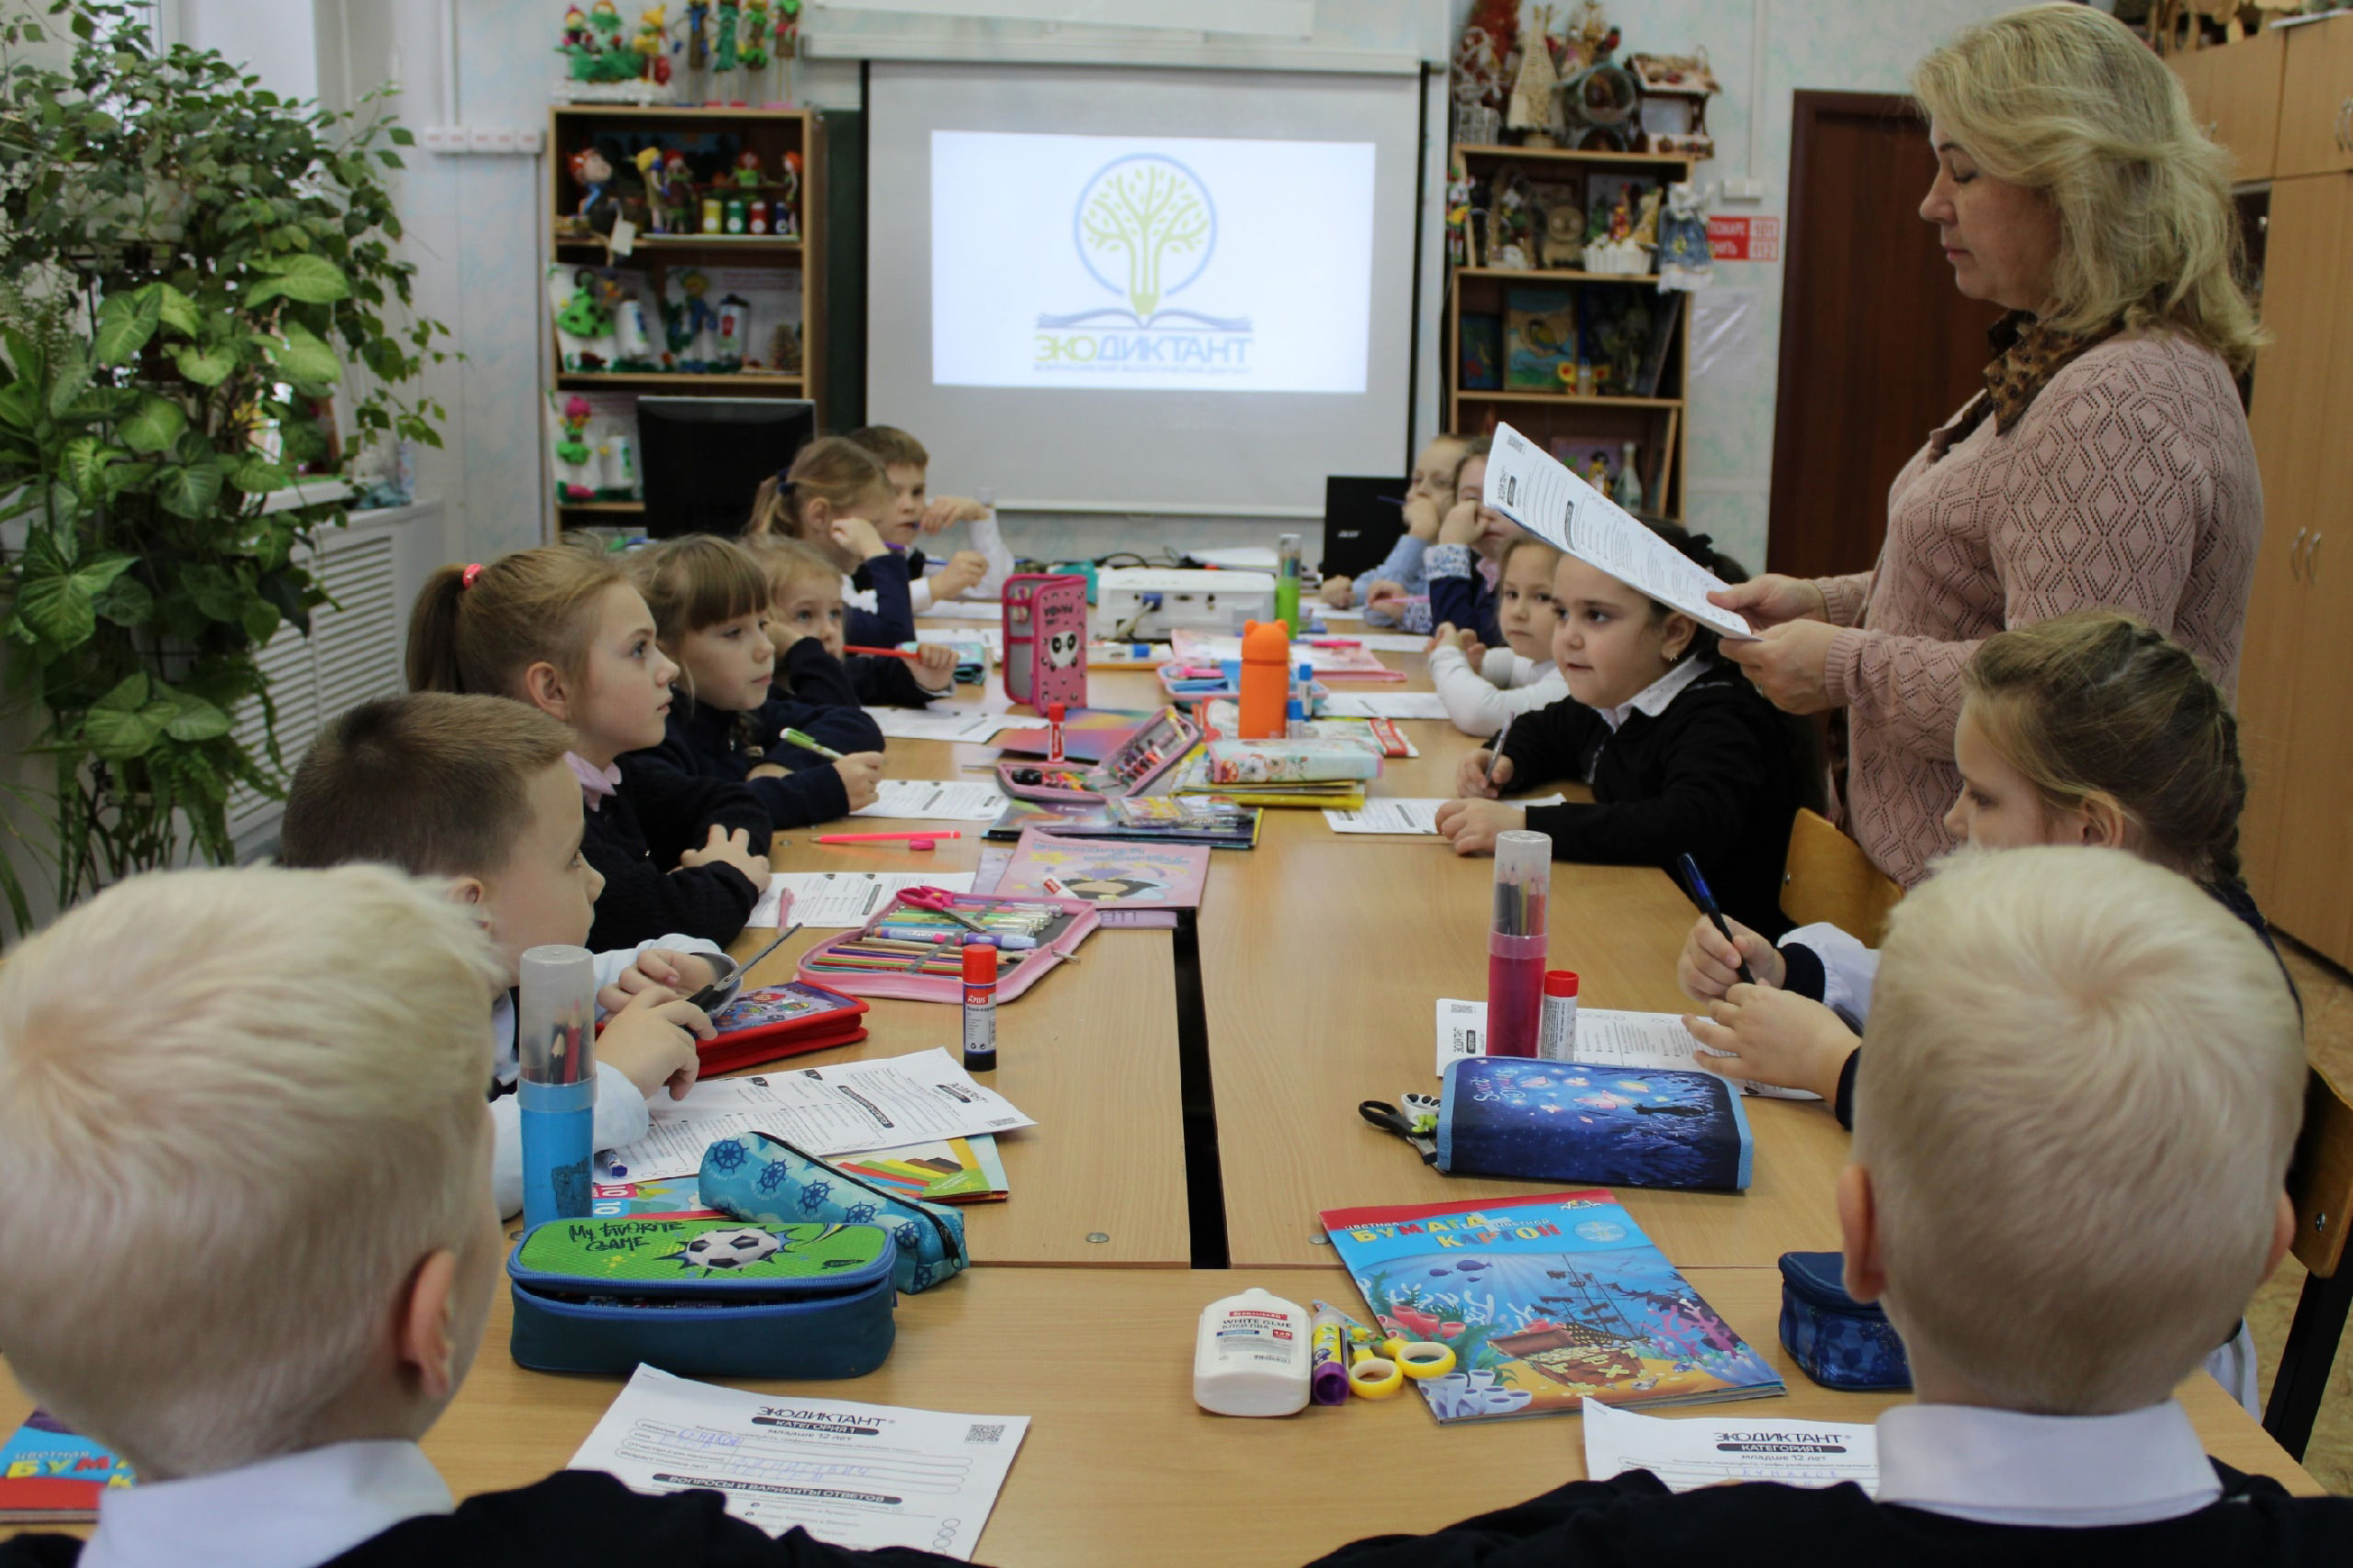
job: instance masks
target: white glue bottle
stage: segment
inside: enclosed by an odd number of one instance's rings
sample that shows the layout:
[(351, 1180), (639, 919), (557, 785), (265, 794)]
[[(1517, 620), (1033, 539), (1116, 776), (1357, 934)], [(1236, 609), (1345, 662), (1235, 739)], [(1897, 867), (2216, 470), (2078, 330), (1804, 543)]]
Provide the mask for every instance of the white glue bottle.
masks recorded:
[(1194, 1375), (1194, 1395), (1199, 1405), (1213, 1414), (1252, 1417), (1289, 1415), (1305, 1407), (1310, 1398), (1311, 1317), (1303, 1308), (1256, 1287), (1214, 1301), (1204, 1309), (1199, 1321)]

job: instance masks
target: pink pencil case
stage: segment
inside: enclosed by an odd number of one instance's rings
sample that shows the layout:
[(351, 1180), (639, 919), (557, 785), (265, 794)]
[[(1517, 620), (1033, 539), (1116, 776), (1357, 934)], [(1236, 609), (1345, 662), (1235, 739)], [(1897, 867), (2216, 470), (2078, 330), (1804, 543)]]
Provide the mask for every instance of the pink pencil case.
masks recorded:
[(1176, 768), (1204, 738), (1200, 726), (1172, 705), (1149, 719), (1097, 766), (1074, 767), (1062, 763), (999, 763), (997, 769), (1000, 790), (1016, 799), (1048, 801), (1099, 801), (1108, 797), (1163, 793), (1174, 786)]
[[(1001, 898), (984, 894), (952, 894), (952, 905), (975, 913), (1008, 905), (1051, 908), (1058, 914), (1040, 933), (1035, 949), (1001, 950), (996, 1001), (1012, 1002), (1071, 954), (1101, 923), (1095, 904), (1083, 900), (1045, 897)], [(802, 981), (852, 995), (961, 1005), (963, 994), (961, 974), (909, 972), (884, 969), (827, 967), (828, 956), (842, 949), (858, 947), (892, 915), (897, 905), (896, 899), (858, 930), (842, 934), (813, 947), (803, 955), (796, 974)], [(941, 945), (947, 954), (958, 951), (953, 943)]]

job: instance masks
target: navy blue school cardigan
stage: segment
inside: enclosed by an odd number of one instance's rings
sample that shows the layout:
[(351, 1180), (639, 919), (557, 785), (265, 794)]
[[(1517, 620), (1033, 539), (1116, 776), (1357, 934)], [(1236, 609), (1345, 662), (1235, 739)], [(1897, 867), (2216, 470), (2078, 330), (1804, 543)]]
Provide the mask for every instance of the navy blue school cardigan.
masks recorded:
[[(873, 720), (858, 706), (824, 705), (786, 697), (775, 697), (756, 710), (742, 713), (683, 700), (675, 703), (666, 722), (665, 741), (651, 754), (665, 766), (696, 777), (741, 784), (756, 797), (773, 828), (801, 827), (835, 820), (849, 812), (848, 798), (840, 776), (826, 759), (779, 740), (783, 729), (793, 728), (843, 755), (882, 750), (885, 742)], [(790, 770), (786, 777), (749, 777), (753, 767), (770, 762)], [(803, 639), (788, 655), (810, 646), (826, 665), (839, 665), (812, 639)], [(796, 667), (811, 662), (804, 654), (792, 662)]]

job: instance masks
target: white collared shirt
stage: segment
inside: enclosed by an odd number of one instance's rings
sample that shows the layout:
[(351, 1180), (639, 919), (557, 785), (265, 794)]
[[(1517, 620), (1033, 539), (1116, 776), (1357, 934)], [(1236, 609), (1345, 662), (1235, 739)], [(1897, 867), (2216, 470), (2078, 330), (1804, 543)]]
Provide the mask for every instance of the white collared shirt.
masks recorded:
[(1877, 1500), (1977, 1522), (2065, 1528), (2129, 1525), (2177, 1517), (2205, 1507), (2221, 1497), (2222, 1485), (2183, 1407), (2170, 1400), (2138, 1411), (2101, 1416), (2055, 1416), (1956, 1404), (1911, 1404), (1888, 1409), (1876, 1423), (1880, 1474)]
[(1625, 703), (1613, 708), (1596, 710), (1613, 732), (1621, 727), (1626, 719), (1637, 712), (1653, 717), (1660, 715), (1685, 688), (1713, 665), (1713, 660), (1699, 657), (1690, 657), (1680, 661), (1657, 680)]
[(86, 1568), (315, 1568), (413, 1517), (450, 1512), (454, 1503), (447, 1485), (415, 1444), (404, 1440), (351, 1441), (278, 1457), (233, 1470), (188, 1479), (149, 1483), (103, 1494), (97, 1527), (78, 1561)]

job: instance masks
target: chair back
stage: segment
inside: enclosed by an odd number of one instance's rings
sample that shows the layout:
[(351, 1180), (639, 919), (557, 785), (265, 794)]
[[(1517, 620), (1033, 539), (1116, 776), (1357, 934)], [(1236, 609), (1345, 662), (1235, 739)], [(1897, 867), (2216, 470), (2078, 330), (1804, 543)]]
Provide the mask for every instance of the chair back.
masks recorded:
[(1780, 903), (1782, 913), (1797, 925), (1831, 923), (1872, 948), (1881, 944), (1888, 914), (1902, 896), (1903, 889), (1876, 868), (1858, 844), (1819, 813), (1801, 808), (1792, 824)]
[(2292, 1251), (2312, 1275), (2324, 1278), (2334, 1277), (2342, 1259), (2348, 1228), (2353, 1228), (2353, 1104), (2316, 1068), (2309, 1074), (2304, 1120), (2288, 1177), (2288, 1189), (2296, 1212), (2297, 1228)]

